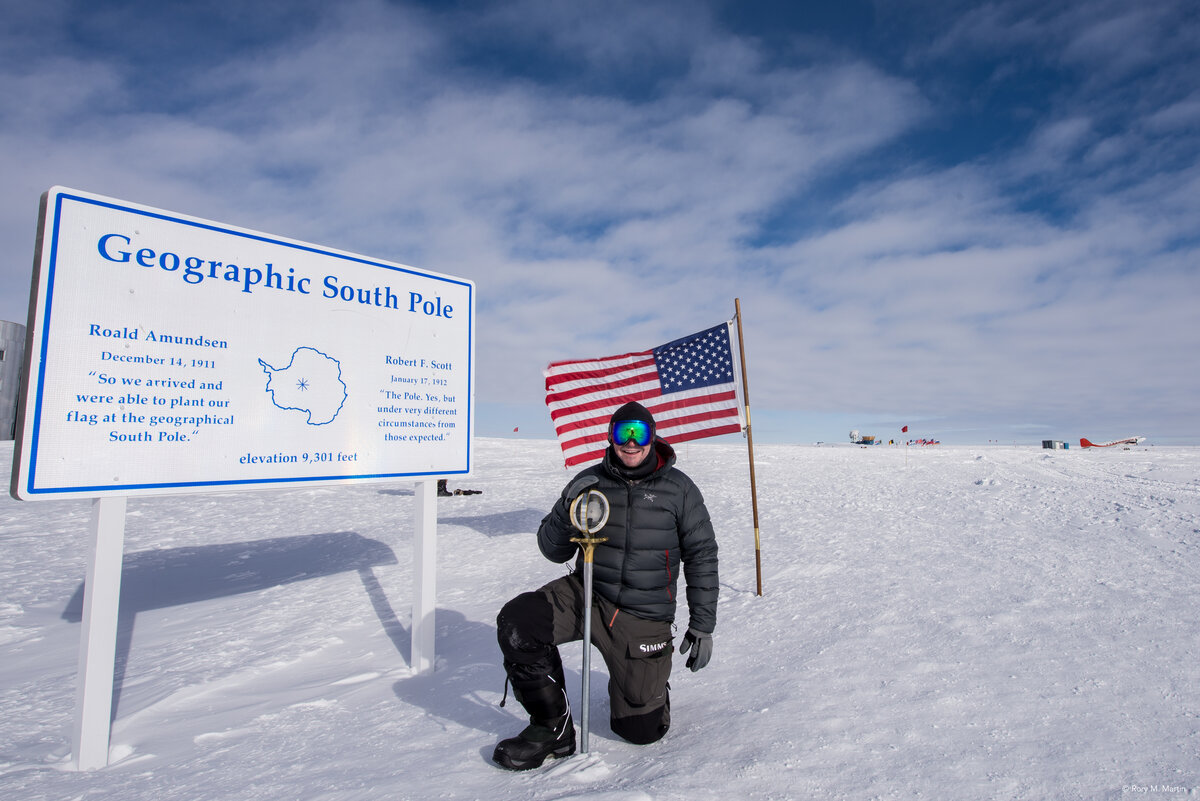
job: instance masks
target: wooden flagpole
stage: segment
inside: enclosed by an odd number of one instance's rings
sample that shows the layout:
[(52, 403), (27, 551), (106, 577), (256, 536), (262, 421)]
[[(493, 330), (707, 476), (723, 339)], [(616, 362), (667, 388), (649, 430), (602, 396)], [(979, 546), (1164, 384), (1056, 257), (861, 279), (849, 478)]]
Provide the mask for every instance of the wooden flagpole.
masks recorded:
[(735, 298), (735, 315), (737, 322), (738, 339), (742, 376), (743, 399), (745, 407), (746, 423), (746, 434), (748, 447), (754, 530), (756, 570), (757, 588), (757, 595), (762, 597), (761, 545), (753, 449), (752, 430), (745, 354), (740, 307), (740, 299)]

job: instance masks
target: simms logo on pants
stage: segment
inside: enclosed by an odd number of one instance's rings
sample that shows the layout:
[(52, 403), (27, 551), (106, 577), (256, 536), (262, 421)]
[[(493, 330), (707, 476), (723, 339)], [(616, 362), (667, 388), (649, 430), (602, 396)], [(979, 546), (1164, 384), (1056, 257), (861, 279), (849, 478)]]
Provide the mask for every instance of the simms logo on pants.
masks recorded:
[(668, 642), (660, 642), (662, 643), (646, 644), (640, 644), (638, 649), (642, 652), (648, 654), (657, 652), (665, 648), (668, 644)]

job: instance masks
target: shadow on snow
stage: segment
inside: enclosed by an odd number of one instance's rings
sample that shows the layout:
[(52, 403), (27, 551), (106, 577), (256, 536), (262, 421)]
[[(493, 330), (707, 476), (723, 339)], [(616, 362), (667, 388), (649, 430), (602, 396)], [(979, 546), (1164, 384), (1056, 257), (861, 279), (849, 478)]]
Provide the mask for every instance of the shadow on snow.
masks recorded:
[[(372, 567), (398, 563), (391, 547), (353, 532), (337, 532), (305, 536), (285, 537), (238, 543), (143, 551), (125, 554), (123, 559), (116, 642), (113, 697), (111, 715), (115, 720), (137, 613), (259, 591), (300, 581), (356, 570), (386, 634), (406, 661), (410, 655), (411, 635), (398, 620)], [(69, 622), (82, 621), (85, 585), (81, 582), (63, 611), (61, 617)]]

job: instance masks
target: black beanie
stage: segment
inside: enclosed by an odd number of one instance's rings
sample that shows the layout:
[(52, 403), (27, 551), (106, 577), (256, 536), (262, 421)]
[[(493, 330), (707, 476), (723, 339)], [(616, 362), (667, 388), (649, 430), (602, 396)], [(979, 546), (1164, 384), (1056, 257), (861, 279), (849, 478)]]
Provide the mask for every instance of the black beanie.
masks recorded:
[(617, 423), (629, 420), (639, 420), (648, 423), (650, 427), (652, 439), (656, 436), (656, 429), (655, 422), (650, 412), (643, 406), (636, 402), (628, 402), (617, 410), (610, 419), (609, 432), (609, 438), (611, 442), (613, 425)]

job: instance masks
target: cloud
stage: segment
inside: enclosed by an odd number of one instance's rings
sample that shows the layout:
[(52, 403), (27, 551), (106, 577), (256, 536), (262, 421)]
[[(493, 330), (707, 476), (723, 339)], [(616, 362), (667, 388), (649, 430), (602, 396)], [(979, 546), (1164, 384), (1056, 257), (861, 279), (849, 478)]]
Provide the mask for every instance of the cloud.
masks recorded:
[[(14, 257), (0, 267), (5, 318), (23, 320), (37, 196), (52, 184), (66, 185), (469, 278), (479, 286), (478, 400), (485, 403), (539, 404), (542, 367), (550, 360), (647, 348), (730, 317), (734, 296), (743, 298), (757, 403), (783, 410), (893, 411), (962, 417), (1063, 419), (1081, 407), (1112, 416), (1146, 399), (1113, 364), (1164, 367), (1200, 347), (1184, 298), (1196, 296), (1196, 94), (1182, 78), (1194, 65), (1178, 3), (1159, 9), (999, 2), (912, 12), (939, 15), (936, 33), (891, 44), (904, 58), (799, 31), (791, 49), (724, 27), (706, 3), (515, 3), (479, 9), (357, 0), (340, 4), (197, 5), (179, 16), (160, 4), (122, 3), (100, 11), (67, 2), (21, 13), (21, 57), (0, 55), (0, 164), (8, 183), (0, 198), (0, 240)], [(1139, 382), (1174, 400), (1197, 388), (1166, 369)], [(1130, 31), (1131, 52), (1102, 70), (1123, 25)], [(147, 46), (180, 39), (175, 50)]]

